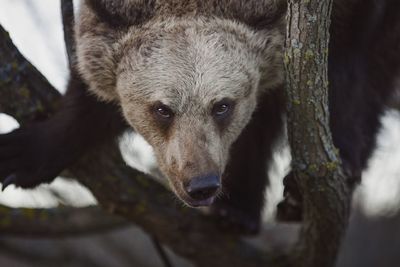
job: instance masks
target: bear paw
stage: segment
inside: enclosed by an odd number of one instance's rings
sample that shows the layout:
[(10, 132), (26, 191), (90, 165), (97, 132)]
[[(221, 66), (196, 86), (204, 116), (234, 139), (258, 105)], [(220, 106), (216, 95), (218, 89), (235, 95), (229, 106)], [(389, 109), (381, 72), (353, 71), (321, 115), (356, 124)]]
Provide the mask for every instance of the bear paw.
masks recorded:
[(228, 203), (224, 203), (218, 202), (213, 205), (210, 209), (211, 215), (215, 217), (218, 225), (223, 231), (231, 233), (249, 235), (254, 235), (258, 233), (260, 229), (260, 219), (257, 215), (253, 217), (238, 209), (229, 205)]
[(18, 187), (27, 188), (32, 188), (42, 183), (52, 181), (63, 168), (55, 160), (60, 156), (49, 153), (48, 147), (52, 145), (49, 139), (43, 138), (45, 129), (38, 133), (31, 128), (27, 129), (18, 129), (10, 133), (0, 135), (0, 181), (2, 184), (2, 190), (12, 184)]
[(278, 221), (285, 222), (300, 222), (302, 219), (302, 212), (303, 214), (302, 205), (302, 198), (297, 186), (296, 182), (291, 171), (284, 179), (283, 184), (284, 182), (284, 200), (279, 203), (277, 207), (277, 213), (276, 217)]

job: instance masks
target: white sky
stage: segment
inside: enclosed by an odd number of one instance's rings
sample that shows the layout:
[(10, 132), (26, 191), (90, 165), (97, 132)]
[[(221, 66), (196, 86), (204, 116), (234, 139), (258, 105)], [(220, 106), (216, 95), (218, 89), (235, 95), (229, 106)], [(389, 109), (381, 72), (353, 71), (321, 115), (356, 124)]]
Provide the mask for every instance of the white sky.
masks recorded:
[(56, 0), (0, 0), (0, 22), (5, 29), (9, 31), (14, 42), (19, 48), (23, 55), (29, 59), (48, 79), (58, 90), (64, 91), (68, 75), (60, 12), (60, 1)]

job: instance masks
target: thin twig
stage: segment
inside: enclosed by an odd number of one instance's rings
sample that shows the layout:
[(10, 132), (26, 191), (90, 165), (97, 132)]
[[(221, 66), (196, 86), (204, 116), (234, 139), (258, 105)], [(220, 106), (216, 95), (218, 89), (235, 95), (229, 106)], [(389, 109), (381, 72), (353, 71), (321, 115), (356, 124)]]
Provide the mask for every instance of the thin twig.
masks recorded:
[(156, 250), (160, 257), (160, 258), (164, 265), (164, 267), (173, 267), (169, 258), (165, 250), (162, 246), (157, 238), (158, 237), (152, 236), (152, 242)]
[(61, 0), (61, 7), (63, 26), (64, 33), (64, 37), (69, 65), (70, 70), (72, 70), (75, 63), (76, 49), (75, 41), (74, 36), (74, 20), (75, 22), (74, 14), (74, 10), (73, 1), (71, 0)]

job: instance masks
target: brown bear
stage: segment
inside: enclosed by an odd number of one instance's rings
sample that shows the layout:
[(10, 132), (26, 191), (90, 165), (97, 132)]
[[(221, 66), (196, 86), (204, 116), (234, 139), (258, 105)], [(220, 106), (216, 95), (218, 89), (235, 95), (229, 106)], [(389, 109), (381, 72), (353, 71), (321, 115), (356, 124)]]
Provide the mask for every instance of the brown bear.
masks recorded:
[[(167, 178), (175, 194), (186, 204), (193, 207), (210, 206), (235, 218), (250, 231), (257, 231), (267, 181), (267, 168), (276, 142), (283, 134), (285, 108), (282, 54), (285, 31), (286, 0), (126, 0), (108, 1), (84, 0), (81, 5), (76, 27), (77, 59), (61, 109), (51, 118), (0, 137), (0, 177), (4, 186), (14, 184), (25, 188), (52, 181), (60, 172), (87, 151), (120, 134), (129, 127), (140, 133), (153, 148), (162, 174)], [(399, 72), (400, 56), (400, 2), (393, 0), (334, 0), (332, 20), (329, 65), (331, 127), (335, 144), (339, 149), (346, 170), (359, 176), (375, 144), (375, 137), (379, 127), (379, 118), (394, 92), (394, 81)]]

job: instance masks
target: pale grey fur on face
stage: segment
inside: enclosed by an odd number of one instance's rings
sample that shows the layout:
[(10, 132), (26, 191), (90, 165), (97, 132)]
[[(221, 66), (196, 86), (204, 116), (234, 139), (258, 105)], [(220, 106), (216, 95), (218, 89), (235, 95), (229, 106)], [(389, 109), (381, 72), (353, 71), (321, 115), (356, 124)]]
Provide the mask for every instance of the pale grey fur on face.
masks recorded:
[[(89, 81), (92, 92), (109, 101), (119, 100), (126, 119), (153, 147), (161, 170), (168, 178), (176, 194), (185, 201), (188, 197), (182, 188), (182, 184), (193, 177), (210, 173), (222, 175), (228, 160), (230, 147), (250, 120), (260, 94), (282, 83), (281, 57), (282, 35), (276, 30), (253, 30), (243, 24), (226, 19), (200, 17), (191, 18), (167, 18), (151, 21), (141, 27), (132, 27), (125, 33), (115, 33), (114, 42), (103, 43), (95, 33), (80, 30), (80, 35), (86, 37), (78, 41), (78, 62), (84, 77)], [(213, 105), (223, 99), (233, 100), (235, 104), (232, 117), (228, 125), (221, 130), (211, 115)], [(168, 132), (164, 132), (153, 118), (151, 107), (158, 101), (166, 105), (175, 113), (174, 120)], [(106, 59), (93, 56), (93, 51), (101, 50), (103, 45), (107, 48), (104, 52)], [(99, 44), (88, 44), (95, 37)]]

